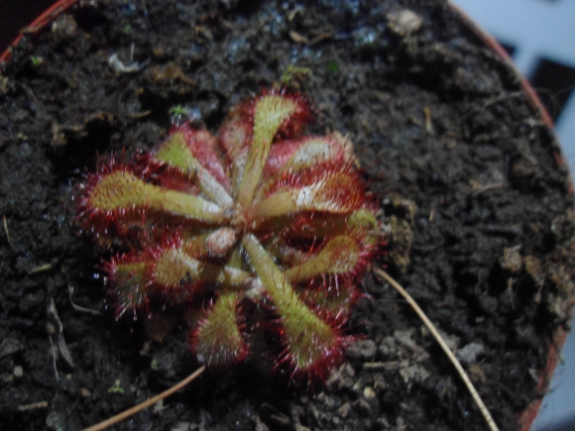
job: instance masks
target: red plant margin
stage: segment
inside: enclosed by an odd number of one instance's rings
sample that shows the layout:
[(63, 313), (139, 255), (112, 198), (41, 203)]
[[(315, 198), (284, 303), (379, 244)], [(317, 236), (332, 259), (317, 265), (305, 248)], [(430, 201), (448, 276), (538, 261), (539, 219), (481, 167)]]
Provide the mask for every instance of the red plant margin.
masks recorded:
[[(559, 139), (555, 133), (553, 121), (534, 88), (525, 77), (521, 74), (504, 48), (491, 36), (468, 16), (461, 8), (450, 2), (450, 6), (464, 23), (491, 51), (495, 53), (508, 68), (517, 76), (521, 83), (521, 88), (525, 94), (533, 110), (538, 114), (554, 136), (557, 145), (553, 153), (558, 169), (568, 165), (559, 145)], [(565, 328), (559, 327), (548, 342), (549, 349), (546, 367), (539, 372), (539, 381), (536, 391), (541, 398), (531, 403), (518, 417), (518, 422), (521, 427), (519, 431), (529, 431), (537, 415), (544, 396), (547, 392), (555, 369), (560, 359), (560, 351), (566, 339), (568, 332)], [(566, 186), (569, 195), (574, 195), (573, 179), (570, 172)], [(573, 307), (569, 316), (573, 318)]]

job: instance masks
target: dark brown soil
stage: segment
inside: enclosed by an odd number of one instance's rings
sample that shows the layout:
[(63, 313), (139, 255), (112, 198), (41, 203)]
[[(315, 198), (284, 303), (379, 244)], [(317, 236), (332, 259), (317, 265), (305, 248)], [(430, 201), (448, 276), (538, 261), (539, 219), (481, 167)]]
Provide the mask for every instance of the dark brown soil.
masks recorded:
[[(558, 167), (559, 151), (552, 135), (529, 107), (513, 74), (466, 30), (443, 0), (320, 1), (314, 7), (294, 2), (128, 0), (83, 2), (36, 36), (21, 43), (0, 79), (0, 252), (0, 424), (10, 430), (77, 430), (100, 421), (161, 391), (197, 368), (189, 353), (183, 326), (159, 343), (148, 340), (139, 322), (125, 318), (116, 323), (106, 306), (104, 284), (96, 268), (98, 257), (90, 241), (75, 231), (71, 196), (82, 172), (95, 166), (96, 154), (118, 149), (150, 148), (165, 135), (170, 123), (169, 108), (182, 103), (214, 132), (229, 109), (239, 101), (278, 81), (291, 65), (305, 69), (290, 80), (315, 103), (319, 130), (338, 130), (354, 140), (365, 173), (398, 237), (388, 257), (381, 259), (413, 295), (451, 343), (502, 430), (517, 430), (516, 416), (537, 397), (538, 372), (545, 364), (551, 332), (566, 322), (572, 291), (575, 221), (565, 168)], [(387, 284), (370, 275), (364, 281), (365, 296), (355, 310), (349, 332), (367, 336), (348, 352), (349, 361), (315, 395), (285, 385), (287, 379), (262, 372), (256, 360), (233, 369), (208, 373), (179, 394), (115, 427), (128, 430), (485, 430), (484, 420), (446, 358), (410, 308)], [(140, 71), (120, 73), (107, 64), (113, 52), (128, 66), (131, 46)], [(399, 248), (410, 232), (414, 233), (407, 266)], [(402, 21), (408, 8), (416, 14), (407, 26)], [(100, 311), (96, 316), (73, 306)]]

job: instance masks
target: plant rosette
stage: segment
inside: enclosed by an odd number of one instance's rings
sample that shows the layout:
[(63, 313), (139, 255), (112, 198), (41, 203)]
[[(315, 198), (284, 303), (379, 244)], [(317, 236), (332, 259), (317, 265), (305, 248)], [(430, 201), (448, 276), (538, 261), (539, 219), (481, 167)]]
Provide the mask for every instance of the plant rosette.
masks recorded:
[(308, 104), (301, 95), (272, 90), (244, 102), (233, 108), (221, 127), (217, 138), (205, 129), (194, 128), (188, 122), (172, 128), (167, 139), (152, 152), (127, 163), (110, 157), (78, 187), (78, 223), (98, 244), (108, 248), (117, 242), (123, 251), (104, 263), (119, 317), (128, 311), (147, 320), (158, 319), (164, 323), (160, 334), (156, 322), (148, 322), (147, 329), (152, 338), (161, 339), (174, 316), (174, 310), (184, 309), (193, 328), (190, 334), (190, 345), (198, 361), (210, 367), (224, 367), (243, 361), (250, 352), (247, 327), (268, 328), (268, 339), (280, 339), (274, 368), (288, 365), (292, 377), (325, 380), (334, 366), (341, 364), (346, 340), (341, 329), (348, 320), (351, 308), (360, 295), (357, 286), (379, 246), (383, 246), (382, 234), (375, 216), (376, 205), (354, 165), (352, 144), (337, 132), (324, 136), (303, 136), (302, 132), (311, 115)]

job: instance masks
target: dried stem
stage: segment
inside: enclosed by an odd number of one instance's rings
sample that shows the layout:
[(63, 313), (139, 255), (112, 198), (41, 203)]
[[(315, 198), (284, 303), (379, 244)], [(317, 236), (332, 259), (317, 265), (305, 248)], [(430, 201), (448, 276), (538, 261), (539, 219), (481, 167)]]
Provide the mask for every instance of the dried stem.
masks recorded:
[(398, 282), (394, 280), (391, 276), (381, 269), (375, 268), (374, 272), (382, 277), (388, 282), (405, 298), (428, 328), (434, 337), (453, 364), (477, 405), (487, 423), (488, 426), (491, 431), (500, 431), (489, 411), (483, 402), (480, 396), (462, 366), (448, 346), (436, 328), (416, 302)]
[(121, 421), (130, 417), (144, 409), (171, 395), (190, 383), (203, 373), (205, 369), (205, 366), (201, 366), (200, 368), (180, 382), (160, 394), (145, 401), (127, 410), (104, 421), (83, 430), (84, 431), (101, 431)]

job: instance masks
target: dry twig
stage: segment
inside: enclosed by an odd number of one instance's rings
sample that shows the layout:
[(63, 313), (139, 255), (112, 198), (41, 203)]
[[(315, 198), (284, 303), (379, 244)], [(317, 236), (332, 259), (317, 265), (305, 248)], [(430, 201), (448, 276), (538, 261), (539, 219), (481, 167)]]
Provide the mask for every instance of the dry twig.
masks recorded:
[(7, 219), (5, 214), (3, 217), (3, 224), (4, 228), (8, 243), (13, 250), (13, 247), (10, 236), (8, 228)]
[(144, 409), (166, 398), (179, 390), (194, 380), (204, 372), (206, 366), (201, 366), (200, 368), (180, 382), (158, 395), (147, 400), (104, 421), (83, 430), (84, 431), (101, 431), (121, 421), (130, 417)]
[(396, 289), (406, 300), (415, 311), (427, 327), (455, 367), (478, 407), (485, 419), (490, 430), (493, 431), (500, 431), (491, 415), (464, 369), (444, 340), (436, 328), (416, 302), (402, 286), (383, 270), (375, 268), (374, 272), (382, 277)]
[(33, 404), (22, 405), (18, 406), (16, 410), (20, 412), (26, 412), (31, 410), (42, 409), (47, 408), (49, 404), (48, 403), (47, 401), (40, 401), (42, 402), (31, 403)]
[(73, 309), (77, 311), (86, 313), (98, 316), (102, 314), (97, 310), (90, 309), (76, 304), (73, 300), (74, 290), (75, 290), (70, 281), (66, 268), (63, 267), (61, 271), (65, 276), (67, 280), (68, 284), (68, 287), (69, 299)]

